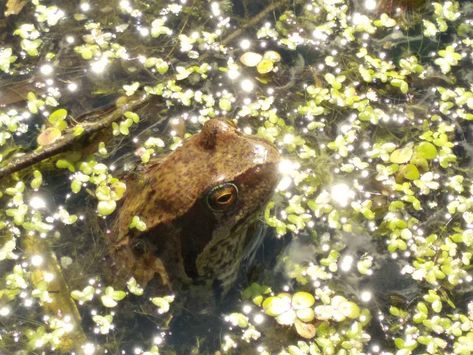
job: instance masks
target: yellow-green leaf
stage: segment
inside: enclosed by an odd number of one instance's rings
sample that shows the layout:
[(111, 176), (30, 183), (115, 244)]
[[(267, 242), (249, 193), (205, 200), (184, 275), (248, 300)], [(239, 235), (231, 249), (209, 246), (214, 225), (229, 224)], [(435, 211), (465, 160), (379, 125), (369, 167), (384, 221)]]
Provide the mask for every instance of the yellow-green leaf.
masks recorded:
[(393, 163), (398, 164), (402, 164), (406, 163), (411, 159), (413, 152), (413, 150), (411, 146), (406, 146), (406, 147), (394, 150), (391, 154), (390, 157), (390, 161)]
[(411, 164), (407, 164), (400, 169), (400, 174), (402, 174), (402, 176), (409, 180), (415, 180), (419, 179), (420, 175), (419, 171), (415, 165)]
[(263, 74), (265, 74), (271, 72), (274, 66), (273, 67), (273, 62), (267, 59), (263, 59), (257, 66), (257, 69), (258, 73)]
[(430, 160), (434, 159), (437, 155), (437, 150), (435, 146), (432, 143), (428, 142), (421, 142), (416, 149), (416, 153), (422, 157), (426, 159)]

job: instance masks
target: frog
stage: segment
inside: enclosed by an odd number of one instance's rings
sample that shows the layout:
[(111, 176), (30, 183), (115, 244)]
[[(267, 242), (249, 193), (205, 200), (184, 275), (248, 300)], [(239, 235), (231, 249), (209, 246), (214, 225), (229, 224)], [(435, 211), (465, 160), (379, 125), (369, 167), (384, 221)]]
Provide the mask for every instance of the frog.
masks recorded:
[[(118, 209), (117, 216), (110, 234), (112, 261), (119, 269), (119, 273), (134, 277), (143, 288), (152, 284), (176, 293), (183, 292), (188, 295), (188, 305), (199, 310), (205, 309), (210, 299), (222, 299), (234, 284), (243, 267), (250, 264), (262, 239), (261, 226), (261, 216), (265, 206), (271, 198), (279, 180), (280, 153), (274, 145), (259, 137), (242, 133), (230, 119), (214, 118), (205, 122), (200, 131), (184, 141), (182, 145), (167, 155), (149, 163), (126, 178), (126, 192)], [(143, 232), (129, 227), (130, 223), (135, 215), (147, 226)]]

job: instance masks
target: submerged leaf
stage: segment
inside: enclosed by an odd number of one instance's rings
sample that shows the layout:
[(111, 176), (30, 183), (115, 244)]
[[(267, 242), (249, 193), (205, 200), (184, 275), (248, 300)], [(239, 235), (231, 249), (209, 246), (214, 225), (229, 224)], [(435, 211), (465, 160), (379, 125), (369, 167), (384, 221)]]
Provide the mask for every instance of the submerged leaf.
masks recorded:
[(62, 135), (61, 131), (58, 128), (54, 127), (49, 127), (40, 133), (37, 138), (37, 142), (39, 146), (47, 146), (57, 141)]

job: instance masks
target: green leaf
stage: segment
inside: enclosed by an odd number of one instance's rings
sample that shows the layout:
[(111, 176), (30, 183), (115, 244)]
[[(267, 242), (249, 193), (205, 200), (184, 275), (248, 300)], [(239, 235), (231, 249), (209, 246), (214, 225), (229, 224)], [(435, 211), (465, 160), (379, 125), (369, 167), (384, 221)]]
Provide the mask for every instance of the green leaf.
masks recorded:
[(263, 295), (269, 294), (272, 290), (267, 286), (258, 284), (258, 283), (253, 282), (252, 284), (243, 291), (242, 296), (243, 299), (251, 299), (256, 305), (260, 306), (262, 301), (263, 301)]
[(73, 128), (72, 133), (74, 137), (76, 137), (81, 136), (84, 132), (85, 130), (81, 124), (78, 124)]
[(432, 159), (436, 158), (438, 153), (436, 148), (432, 143), (428, 142), (423, 142), (418, 145), (416, 149), (416, 153), (422, 157), (428, 160), (432, 160)]
[(433, 311), (437, 313), (439, 313), (442, 309), (442, 303), (440, 299), (437, 299), (433, 301), (431, 305)]
[(102, 304), (106, 307), (111, 308), (115, 307), (117, 305), (117, 301), (119, 301), (126, 297), (126, 292), (124, 291), (119, 290), (115, 291), (112, 286), (108, 286), (107, 288), (106, 286), (105, 292), (101, 297)]
[(123, 85), (123, 88), (125, 91), (126, 96), (130, 96), (134, 94), (139, 87), (140, 83), (139, 82), (135, 82), (129, 85)]
[(67, 110), (62, 108), (54, 111), (49, 115), (48, 120), (51, 124), (55, 126), (65, 120), (68, 114)]
[(138, 123), (140, 120), (139, 115), (135, 113), (130, 111), (126, 111), (124, 114), (124, 117), (133, 121), (133, 123)]
[(128, 280), (127, 285), (127, 287), (130, 292), (135, 295), (139, 296), (143, 295), (144, 289), (139, 285), (134, 277), (132, 277)]
[(397, 149), (391, 153), (390, 157), (390, 161), (393, 163), (398, 164), (402, 164), (406, 163), (411, 159), (413, 152), (412, 145), (409, 145), (403, 148)]
[(263, 60), (263, 56), (259, 53), (253, 52), (249, 51), (251, 52), (246, 52), (241, 55), (240, 58), (241, 63), (248, 67), (255, 67)]
[(420, 175), (420, 174), (416, 166), (412, 164), (408, 164), (400, 168), (400, 170), (399, 173), (403, 175), (402, 176), (409, 180), (415, 180), (419, 179)]
[(82, 185), (81, 181), (74, 179), (71, 183), (71, 190), (73, 193), (77, 193), (81, 191)]
[(39, 188), (42, 184), (43, 178), (41, 173), (39, 170), (35, 170), (33, 173), (34, 178), (32, 180), (30, 185), (32, 189), (36, 190), (40, 189)]
[(97, 199), (102, 201), (105, 200), (110, 200), (111, 198), (111, 192), (109, 187), (105, 185), (102, 185), (98, 186), (95, 192), (95, 195)]
[(172, 34), (172, 30), (164, 25), (165, 21), (164, 19), (158, 18), (160, 19), (155, 19), (151, 24), (151, 36), (154, 38), (158, 38), (159, 36), (163, 34), (168, 35)]
[(219, 108), (224, 111), (230, 111), (232, 107), (231, 101), (229, 99), (225, 98), (221, 98), (219, 101)]
[(111, 214), (115, 211), (116, 207), (116, 202), (113, 200), (106, 200), (102, 201), (99, 201), (97, 206), (97, 210), (99, 214), (103, 216), (107, 216)]
[(267, 59), (264, 59), (258, 63), (257, 68), (257, 72), (261, 74), (265, 74), (270, 72), (272, 71), (274, 66), (272, 61), (271, 61)]
[(240, 328), (247, 328), (249, 323), (248, 317), (241, 313), (234, 312), (225, 317), (225, 320), (231, 323), (232, 323), (233, 326), (237, 326)]
[(160, 75), (164, 74), (168, 71), (169, 67), (168, 63), (163, 60), (159, 58), (156, 64), (156, 69)]
[(174, 296), (166, 296), (162, 297), (154, 297), (150, 299), (153, 304), (158, 307), (158, 313), (161, 314), (168, 312), (170, 308), (170, 302), (171, 304), (174, 300)]
[(271, 296), (265, 299), (262, 305), (265, 313), (270, 316), (274, 317), (284, 313), (291, 309), (291, 296), (287, 293), (281, 293), (276, 296)]
[(292, 298), (292, 307), (295, 309), (299, 309), (311, 307), (315, 302), (315, 300), (314, 296), (310, 293), (302, 291), (299, 291), (294, 294)]
[(60, 169), (67, 169), (71, 172), (75, 172), (75, 168), (73, 163), (72, 163), (67, 160), (63, 159), (59, 159), (56, 163), (56, 167)]
[(133, 215), (132, 221), (129, 226), (130, 230), (134, 228), (140, 231), (146, 231), (147, 227), (145, 222), (144, 221), (140, 219), (140, 217), (135, 215), (134, 217)]
[(71, 292), (71, 297), (76, 300), (83, 302), (91, 301), (93, 299), (95, 292), (95, 288), (91, 286), (87, 286), (82, 290), (83, 291), (75, 290)]

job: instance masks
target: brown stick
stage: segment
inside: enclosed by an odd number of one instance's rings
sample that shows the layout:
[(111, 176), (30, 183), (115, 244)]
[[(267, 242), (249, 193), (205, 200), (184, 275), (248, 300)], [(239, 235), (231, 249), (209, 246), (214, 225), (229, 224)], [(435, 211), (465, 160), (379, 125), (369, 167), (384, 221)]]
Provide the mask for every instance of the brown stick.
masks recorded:
[(37, 236), (31, 235), (21, 239), (25, 254), (29, 259), (35, 255), (41, 255), (44, 259), (42, 267), (35, 267), (31, 272), (30, 281), (36, 287), (44, 280), (47, 272), (54, 276), (53, 280), (48, 283), (48, 291), (50, 291), (51, 302), (45, 302), (41, 304), (45, 314), (62, 319), (69, 315), (70, 322), (73, 326), (73, 330), (69, 333), (63, 336), (59, 345), (60, 351), (69, 352), (73, 350), (80, 354), (84, 353), (81, 348), (87, 341), (87, 337), (81, 326), (81, 317), (75, 303), (71, 298), (69, 288), (63, 275), (61, 268), (55, 255), (46, 240)]
[[(101, 130), (121, 118), (126, 111), (132, 111), (136, 109), (146, 101), (148, 97), (147, 95), (141, 95), (131, 100), (122, 106), (116, 108), (99, 120), (94, 122), (88, 122), (81, 124), (85, 131), (79, 136), (75, 136), (73, 133), (73, 128), (68, 129), (64, 135), (57, 141), (43, 148), (41, 148), (26, 154), (10, 162), (8, 166), (0, 169), (0, 178), (28, 167), (43, 160), (65, 151), (75, 142), (83, 137), (88, 136)], [(96, 116), (95, 111), (86, 115), (87, 116)]]
[(241, 35), (243, 31), (250, 27), (256, 25), (260, 21), (266, 17), (269, 13), (284, 5), (288, 5), (291, 1), (283, 0), (273, 2), (264, 9), (245, 23), (237, 30), (233, 32), (224, 39), (222, 41), (222, 45), (226, 45), (236, 38)]

